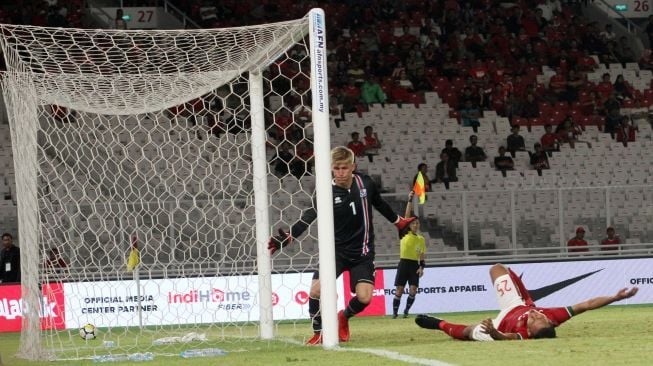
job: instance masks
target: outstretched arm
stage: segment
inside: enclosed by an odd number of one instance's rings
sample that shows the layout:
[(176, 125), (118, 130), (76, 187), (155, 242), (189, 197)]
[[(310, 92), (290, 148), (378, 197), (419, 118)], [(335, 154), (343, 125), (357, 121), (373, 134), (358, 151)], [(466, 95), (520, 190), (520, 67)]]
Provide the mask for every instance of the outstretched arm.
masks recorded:
[(415, 192), (411, 190), (408, 196), (408, 199), (405, 211), (404, 217), (410, 217), (412, 213), (412, 204), (414, 193)]
[(287, 231), (282, 228), (279, 228), (279, 232), (277, 236), (272, 236), (268, 242), (268, 249), (271, 255), (275, 253), (278, 250), (292, 243), (293, 239), (299, 237), (317, 217), (315, 197), (313, 197), (313, 206), (303, 211), (301, 218)]
[(575, 316), (589, 310), (593, 310), (610, 304), (625, 299), (629, 298), (633, 296), (637, 293), (638, 289), (637, 287), (630, 288), (632, 289), (624, 288), (620, 290), (616, 294), (612, 296), (608, 296), (596, 297), (582, 302), (574, 305), (573, 304), (572, 309)]
[(397, 215), (387, 202), (382, 198), (377, 186), (371, 178), (365, 176), (364, 181), (364, 185), (370, 202), (376, 209), (380, 213), (389, 221), (394, 223), (398, 222), (401, 216)]
[(372, 205), (390, 222), (394, 223), (398, 230), (401, 230), (410, 224), (415, 218), (406, 218), (395, 213), (393, 209), (389, 205), (381, 196), (377, 186), (368, 176), (364, 182), (368, 197)]
[(317, 211), (316, 209), (315, 198), (313, 206), (303, 211), (301, 217), (291, 228), (290, 234), (294, 239), (300, 236), (317, 217)]

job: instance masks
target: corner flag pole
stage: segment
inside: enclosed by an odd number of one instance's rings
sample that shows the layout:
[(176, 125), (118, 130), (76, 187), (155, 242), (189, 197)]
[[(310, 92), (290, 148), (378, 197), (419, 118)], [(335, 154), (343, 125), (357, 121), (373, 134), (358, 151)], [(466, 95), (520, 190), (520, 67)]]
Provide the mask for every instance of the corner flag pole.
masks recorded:
[(127, 270), (132, 271), (133, 279), (136, 285), (136, 291), (138, 312), (139, 328), (143, 329), (142, 308), (141, 296), (140, 275), (139, 269), (140, 265), (140, 251), (138, 247), (138, 237), (135, 231), (130, 238), (130, 252), (129, 257), (127, 263)]

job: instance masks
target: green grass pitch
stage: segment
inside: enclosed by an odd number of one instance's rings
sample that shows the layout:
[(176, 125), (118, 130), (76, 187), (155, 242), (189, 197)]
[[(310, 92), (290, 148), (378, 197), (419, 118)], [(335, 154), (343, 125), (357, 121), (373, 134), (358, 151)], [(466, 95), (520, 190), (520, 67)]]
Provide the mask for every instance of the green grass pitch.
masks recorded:
[[(318, 347), (309, 347), (298, 345), (311, 334), (309, 323), (289, 324), (279, 324), (277, 332), (280, 338), (293, 341), (232, 341), (214, 345), (228, 351), (228, 355), (211, 358), (183, 359), (176, 355), (183, 348), (206, 348), (203, 344), (168, 347), (163, 352), (173, 356), (156, 356), (154, 360), (137, 364), (154, 366), (165, 365), (323, 365), (327, 366), (346, 365), (358, 366), (369, 365), (375, 366), (409, 364), (398, 360), (358, 351), (365, 349), (380, 353), (385, 351), (410, 357), (424, 364), (440, 362), (457, 365), (556, 365), (653, 365), (653, 306), (612, 306), (583, 314), (558, 327), (558, 339), (502, 342), (466, 342), (453, 340), (441, 332), (422, 330), (415, 325), (412, 316), (408, 319), (384, 317), (355, 318), (350, 321), (351, 341), (341, 346), (346, 349), (357, 349), (350, 352), (328, 351)], [(88, 365), (95, 364), (90, 360), (43, 362), (30, 362), (13, 357), (19, 342), (19, 333), (0, 333), (0, 352), (4, 366), (37, 365)], [(453, 322), (472, 323), (485, 318), (495, 316), (495, 312), (443, 314), (442, 317)], [(244, 331), (251, 334), (255, 332), (255, 326)], [(102, 338), (91, 342), (98, 342), (98, 348), (102, 343)], [(110, 363), (117, 365), (126, 365), (131, 363)]]

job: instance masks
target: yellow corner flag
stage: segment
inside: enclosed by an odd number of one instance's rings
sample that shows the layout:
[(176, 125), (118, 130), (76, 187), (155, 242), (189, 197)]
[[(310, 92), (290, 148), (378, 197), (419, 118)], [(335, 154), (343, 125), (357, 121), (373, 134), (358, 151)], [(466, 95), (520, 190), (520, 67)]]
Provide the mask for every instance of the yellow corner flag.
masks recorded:
[(418, 172), (414, 185), (413, 190), (415, 194), (419, 199), (419, 204), (424, 204), (426, 200), (426, 189), (425, 185), (424, 178), (421, 172)]
[(135, 234), (132, 236), (131, 243), (131, 248), (129, 256), (127, 262), (127, 269), (128, 271), (132, 271), (139, 265), (140, 261), (140, 256), (138, 248), (138, 242), (137, 237)]

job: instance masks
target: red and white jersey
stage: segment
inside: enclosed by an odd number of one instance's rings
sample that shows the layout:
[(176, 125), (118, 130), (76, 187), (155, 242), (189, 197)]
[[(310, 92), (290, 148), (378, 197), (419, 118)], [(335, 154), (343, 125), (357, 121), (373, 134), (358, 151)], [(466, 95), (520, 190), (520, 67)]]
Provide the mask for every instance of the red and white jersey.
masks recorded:
[(579, 239), (575, 237), (568, 241), (569, 252), (587, 252), (589, 251), (588, 242), (583, 239)]
[(615, 237), (611, 239), (606, 237), (606, 238), (602, 240), (601, 245), (601, 249), (602, 251), (609, 250), (617, 250), (621, 242), (620, 238), (615, 236)]
[(520, 335), (522, 339), (528, 339), (529, 337), (527, 326), (528, 316), (529, 310), (536, 310), (542, 313), (556, 326), (558, 326), (570, 318), (574, 315), (571, 307), (545, 308), (530, 306), (526, 305), (522, 305), (514, 308), (504, 317), (497, 328), (500, 332), (507, 333), (516, 333)]
[(378, 141), (374, 136), (365, 136), (363, 137), (365, 146), (367, 146), (373, 148), (377, 146), (379, 142)]

